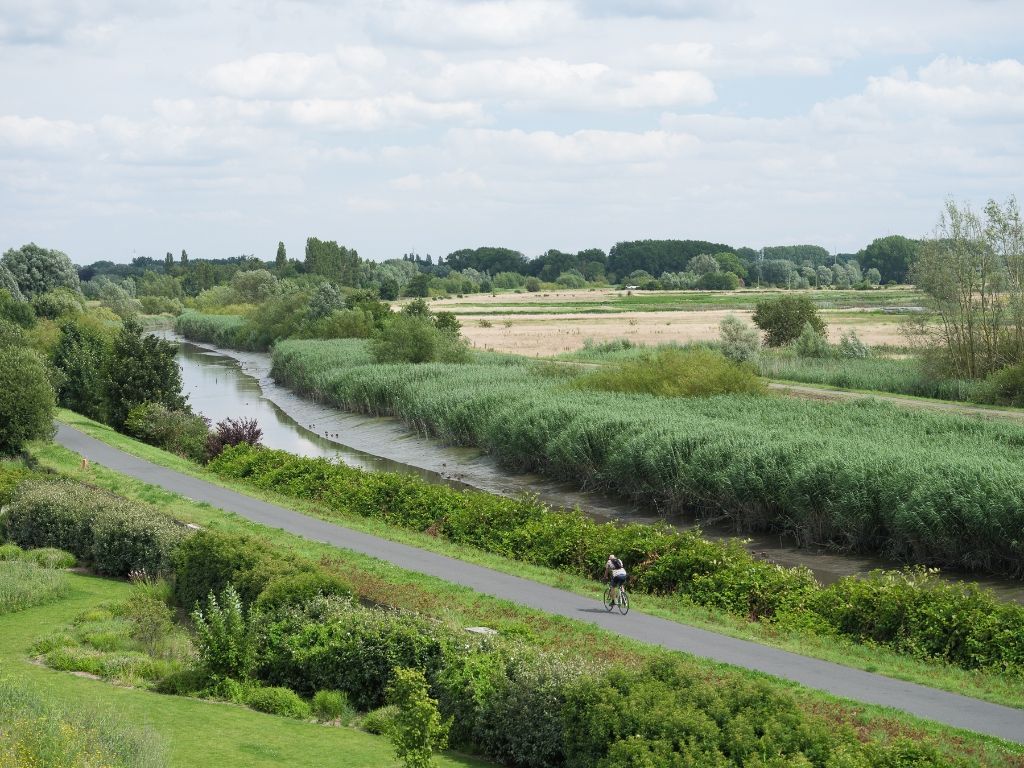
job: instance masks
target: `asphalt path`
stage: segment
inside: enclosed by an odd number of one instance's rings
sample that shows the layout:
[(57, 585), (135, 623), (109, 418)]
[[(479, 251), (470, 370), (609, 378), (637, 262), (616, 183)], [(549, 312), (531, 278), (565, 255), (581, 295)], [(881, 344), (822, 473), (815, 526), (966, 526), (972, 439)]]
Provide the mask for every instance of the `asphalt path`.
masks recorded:
[(1024, 711), (1010, 708), (838, 665), (650, 616), (634, 609), (626, 616), (606, 612), (601, 603), (574, 593), (328, 523), (149, 462), (112, 447), (64, 424), (57, 424), (56, 442), (103, 466), (264, 525), (385, 560), (403, 568), (435, 577), (551, 614), (591, 623), (621, 636), (772, 675), (845, 698), (885, 706), (945, 724), (1024, 743)]

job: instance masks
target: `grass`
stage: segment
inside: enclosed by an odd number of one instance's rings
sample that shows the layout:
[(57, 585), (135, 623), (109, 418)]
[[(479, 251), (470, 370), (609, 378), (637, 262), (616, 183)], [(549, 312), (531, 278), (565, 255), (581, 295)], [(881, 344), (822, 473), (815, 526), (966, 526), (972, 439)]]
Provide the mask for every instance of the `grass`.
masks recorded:
[(792, 535), (798, 542), (879, 555), (896, 561), (1015, 576), (1024, 573), (1024, 550), (1004, 532), (1023, 528), (1024, 426), (867, 401), (824, 403), (795, 398), (735, 395), (701, 398), (670, 398), (607, 392), (582, 392), (528, 364), (486, 365), (363, 365), (360, 341), (343, 341), (284, 341), (275, 346), (273, 375), (278, 382), (347, 410), (399, 417), (410, 426), (450, 444), (479, 447), (513, 470), (536, 472), (586, 488), (639, 501), (647, 507), (728, 521), (739, 530), (770, 530)]
[[(494, 626), (533, 638), (541, 644), (557, 647), (568, 640), (604, 658), (610, 648), (587, 628), (556, 617), (545, 617), (423, 576), (415, 575), (372, 559), (299, 539), (286, 533), (264, 529), (242, 519), (96, 466), (84, 474), (79, 468), (77, 456), (57, 446), (43, 446), (34, 451), (44, 466), (160, 507), (178, 519), (205, 526), (214, 525), (237, 531), (261, 530), (268, 538), (313, 557), (342, 556), (352, 565), (352, 573), (362, 573), (364, 594), (381, 596), (383, 602), (400, 601), (401, 607), (419, 610), (446, 600), (460, 624)], [(651, 615), (816, 658), (1013, 707), (1024, 708), (1024, 686), (1018, 678), (924, 662), (885, 649), (857, 644), (840, 638), (823, 638), (741, 619), (718, 610), (698, 607), (681, 597), (645, 595), (638, 599), (637, 608)], [(603, 584), (582, 577), (504, 558), (423, 533), (406, 530), (362, 517), (331, 512), (319, 506), (221, 478), (181, 458), (136, 441), (69, 411), (60, 411), (60, 419), (98, 439), (149, 461), (236, 491), (357, 530), (443, 554), (600, 600)], [(424, 593), (422, 585), (430, 585), (430, 595)], [(530, 616), (524, 624), (515, 617)]]
[[(569, 293), (558, 290), (511, 299), (507, 293), (487, 299), (454, 302), (444, 307), (459, 315), (518, 314), (611, 314), (623, 312), (654, 311), (693, 311), (719, 309), (753, 309), (755, 304), (766, 297), (778, 295), (781, 291), (742, 289), (735, 291), (640, 291), (608, 290), (587, 294)], [(874, 308), (919, 305), (924, 295), (911, 289), (887, 289), (874, 291), (832, 290), (803, 292), (810, 296), (818, 307), (824, 310), (856, 308)]]
[[(370, 768), (399, 765), (387, 740), (347, 728), (334, 728), (268, 715), (234, 705), (182, 697), (161, 695), (140, 689), (115, 686), (105, 682), (53, 670), (30, 662), (29, 649), (42, 634), (64, 627), (78, 615), (101, 604), (126, 598), (130, 589), (128, 583), (79, 575), (71, 575), (71, 591), (62, 601), (0, 617), (0, 667), (38, 696), (60, 701), (76, 702), (93, 710), (106, 713), (131, 729), (155, 733), (165, 745), (168, 766), (234, 768), (281, 766), (317, 767), (336, 763), (341, 754), (347, 766)], [(438, 766), (482, 766), (488, 763), (449, 753), (438, 757)]]
[(0, 615), (19, 611), (32, 606), (45, 604), (58, 599), (68, 593), (68, 575), (64, 572), (45, 568), (37, 564), (20, 560), (0, 560)]

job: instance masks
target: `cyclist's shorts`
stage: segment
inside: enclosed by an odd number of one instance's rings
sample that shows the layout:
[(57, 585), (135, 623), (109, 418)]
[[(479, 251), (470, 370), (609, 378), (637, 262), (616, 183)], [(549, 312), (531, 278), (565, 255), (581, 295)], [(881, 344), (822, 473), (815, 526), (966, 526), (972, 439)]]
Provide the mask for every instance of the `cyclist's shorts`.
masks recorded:
[(612, 576), (611, 581), (612, 586), (619, 586), (625, 583), (628, 577), (627, 574), (621, 574)]

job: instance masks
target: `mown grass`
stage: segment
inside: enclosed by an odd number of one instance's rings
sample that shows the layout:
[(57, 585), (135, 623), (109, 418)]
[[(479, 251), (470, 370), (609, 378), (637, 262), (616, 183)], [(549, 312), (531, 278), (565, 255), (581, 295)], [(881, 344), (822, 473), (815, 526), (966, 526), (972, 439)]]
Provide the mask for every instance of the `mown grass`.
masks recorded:
[[(64, 627), (77, 616), (104, 603), (126, 599), (131, 586), (125, 582), (71, 574), (71, 593), (59, 602), (0, 617), (0, 666), (34, 697), (75, 704), (75, 708), (92, 711), (102, 721), (120, 723), (120, 732), (155, 734), (163, 744), (167, 766), (225, 768), (268, 768), (272, 766), (316, 767), (335, 764), (342, 755), (346, 766), (369, 768), (399, 765), (387, 740), (349, 728), (334, 728), (260, 713), (230, 704), (153, 693), (61, 672), (32, 663), (29, 649), (40, 636)], [(436, 759), (439, 766), (482, 766), (488, 763), (447, 752)], [(161, 763), (113, 763), (145, 767)]]
[(1005, 532), (1024, 528), (1024, 426), (942, 413), (927, 413), (871, 401), (821, 403), (789, 398), (734, 395), (703, 398), (672, 398), (577, 390), (529, 365), (365, 365), (359, 341), (284, 341), (275, 346), (273, 375), (278, 382), (347, 410), (399, 417), (413, 428), (448, 443), (482, 448), (512, 470), (533, 471), (586, 488), (636, 500), (649, 507), (688, 513), (699, 519), (727, 519), (739, 530), (768, 530), (791, 534), (800, 542), (880, 555), (895, 560), (1013, 576), (1024, 573), (1024, 548)]
[[(680, 596), (643, 595), (638, 601), (638, 609), (659, 617), (868, 671), (1024, 709), (1024, 690), (1018, 678), (920, 661), (877, 646), (861, 645), (839, 637), (822, 637), (739, 618), (718, 610), (699, 607)], [(584, 648), (602, 658), (615, 650), (586, 627), (555, 617), (547, 617), (425, 577), (411, 574), (375, 560), (346, 552), (341, 555), (363, 581), (360, 593), (418, 611), (445, 601), (445, 610), (463, 625), (482, 624), (525, 635), (546, 646)], [(603, 584), (582, 577), (489, 554), (472, 547), (453, 544), (435, 536), (394, 527), (375, 520), (328, 510), (321, 506), (220, 478), (181, 458), (133, 440), (71, 412), (63, 411), (60, 418), (98, 439), (149, 461), (285, 507), (341, 524), (346, 527), (440, 553), (600, 600)], [(237, 517), (98, 467), (82, 473), (75, 455), (57, 446), (41, 446), (35, 451), (44, 465), (81, 480), (157, 505), (180, 520), (235, 530), (263, 530), (266, 535), (285, 546), (319, 557), (339, 550), (307, 542), (282, 532), (269, 532)], [(405, 585), (417, 585), (408, 594)], [(429, 585), (429, 596), (420, 586)]]

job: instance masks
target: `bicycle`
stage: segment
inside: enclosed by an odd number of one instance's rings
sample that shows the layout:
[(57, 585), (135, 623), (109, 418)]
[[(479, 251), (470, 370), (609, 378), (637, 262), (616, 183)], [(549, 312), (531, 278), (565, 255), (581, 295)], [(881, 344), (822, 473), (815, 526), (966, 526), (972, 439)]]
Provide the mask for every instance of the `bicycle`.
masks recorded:
[(620, 614), (625, 615), (629, 612), (629, 598), (624, 585), (620, 585), (617, 599), (612, 597), (614, 588), (610, 583), (605, 591), (603, 600), (605, 609), (610, 613), (613, 607), (618, 607)]

